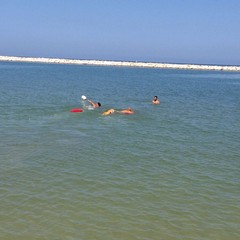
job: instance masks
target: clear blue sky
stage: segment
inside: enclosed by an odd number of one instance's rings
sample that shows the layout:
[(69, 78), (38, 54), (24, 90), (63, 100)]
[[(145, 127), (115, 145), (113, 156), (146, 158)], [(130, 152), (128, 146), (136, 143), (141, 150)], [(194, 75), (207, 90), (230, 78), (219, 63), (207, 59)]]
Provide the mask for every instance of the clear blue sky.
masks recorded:
[(0, 0), (0, 55), (68, 58), (110, 60), (145, 61), (181, 63), (192, 63), (240, 65), (240, 0), (234, 0), (118, 0)]

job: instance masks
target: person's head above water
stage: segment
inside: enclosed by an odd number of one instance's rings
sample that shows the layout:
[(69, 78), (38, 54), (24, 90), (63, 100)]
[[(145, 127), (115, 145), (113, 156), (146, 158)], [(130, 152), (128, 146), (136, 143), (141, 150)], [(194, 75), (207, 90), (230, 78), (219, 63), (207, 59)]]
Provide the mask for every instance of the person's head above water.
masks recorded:
[(99, 102), (97, 102), (98, 107), (101, 107), (101, 103)]
[(154, 96), (152, 102), (154, 104), (159, 104), (160, 102), (158, 98), (158, 96)]

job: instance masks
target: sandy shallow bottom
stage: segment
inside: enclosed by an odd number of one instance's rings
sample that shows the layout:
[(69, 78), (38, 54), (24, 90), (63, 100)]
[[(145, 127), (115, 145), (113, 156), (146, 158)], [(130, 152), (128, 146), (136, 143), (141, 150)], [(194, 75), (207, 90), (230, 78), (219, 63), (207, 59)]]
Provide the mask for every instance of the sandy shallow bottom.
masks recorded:
[[(126, 67), (110, 67), (87, 65), (29, 63), (15, 62), (0, 62), (0, 200), (1, 204), (0, 217), (0, 239), (7, 240), (83, 240), (170, 240), (174, 239), (195, 240), (232, 240), (239, 239), (240, 233), (240, 180), (239, 176), (240, 168), (240, 120), (240, 72), (205, 71)], [(103, 117), (102, 112), (110, 108), (122, 109), (132, 107), (136, 113), (131, 115), (114, 114)], [(101, 108), (89, 109), (87, 104), (80, 99), (83, 94), (88, 98), (102, 103)], [(158, 95), (162, 104), (154, 106), (150, 103), (153, 95)], [(83, 108), (84, 112), (78, 113), (69, 112), (74, 108)]]

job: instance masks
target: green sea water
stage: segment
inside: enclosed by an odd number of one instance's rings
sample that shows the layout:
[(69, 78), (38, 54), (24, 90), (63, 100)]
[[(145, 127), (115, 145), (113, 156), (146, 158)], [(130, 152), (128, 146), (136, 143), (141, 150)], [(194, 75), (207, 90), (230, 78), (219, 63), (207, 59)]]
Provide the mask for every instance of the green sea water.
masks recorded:
[[(240, 235), (240, 73), (209, 71), (196, 71), (86, 66), (34, 64), (26, 63), (0, 63), (0, 238), (5, 240), (16, 239), (47, 239), (120, 240), (197, 239), (238, 240)], [(69, 109), (83, 107), (80, 95), (85, 95), (94, 101), (100, 101), (103, 107), (93, 110), (86, 109), (81, 113), (70, 113)], [(121, 109), (131, 107), (135, 110), (135, 115), (125, 115), (115, 114), (108, 116), (101, 116), (102, 112), (110, 108)], [(161, 102), (157, 107), (150, 104), (154, 95), (158, 95)]]

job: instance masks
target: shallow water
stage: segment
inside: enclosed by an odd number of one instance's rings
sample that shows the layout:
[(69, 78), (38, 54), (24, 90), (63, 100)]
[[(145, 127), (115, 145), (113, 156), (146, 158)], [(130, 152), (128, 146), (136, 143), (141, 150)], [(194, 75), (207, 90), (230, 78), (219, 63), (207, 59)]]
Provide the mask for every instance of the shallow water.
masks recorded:
[[(0, 239), (124, 239), (238, 239), (240, 218), (240, 148), (240, 73), (129, 68), (11, 63), (0, 63), (0, 131), (1, 135), (0, 148)], [(93, 110), (84, 109), (84, 113), (69, 113), (70, 109), (84, 106), (80, 98), (83, 94), (95, 101), (100, 101), (103, 107)], [(121, 115), (101, 116), (102, 111), (112, 107), (118, 109), (132, 107), (137, 112), (133, 115)], [(151, 100), (157, 94), (162, 102), (157, 106), (151, 105)]]

